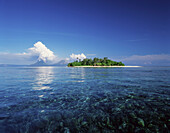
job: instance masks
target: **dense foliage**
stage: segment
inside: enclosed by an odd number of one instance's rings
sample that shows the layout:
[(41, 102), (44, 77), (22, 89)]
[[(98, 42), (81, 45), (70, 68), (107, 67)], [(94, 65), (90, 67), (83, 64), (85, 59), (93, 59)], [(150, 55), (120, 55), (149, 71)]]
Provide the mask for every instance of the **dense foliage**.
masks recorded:
[(122, 62), (118, 62), (114, 61), (111, 60), (106, 57), (102, 58), (104, 59), (94, 58), (93, 60), (91, 59), (87, 59), (87, 58), (82, 60), (82, 61), (79, 59), (77, 59), (77, 60), (73, 62), (68, 64), (69, 67), (74, 66), (125, 66)]

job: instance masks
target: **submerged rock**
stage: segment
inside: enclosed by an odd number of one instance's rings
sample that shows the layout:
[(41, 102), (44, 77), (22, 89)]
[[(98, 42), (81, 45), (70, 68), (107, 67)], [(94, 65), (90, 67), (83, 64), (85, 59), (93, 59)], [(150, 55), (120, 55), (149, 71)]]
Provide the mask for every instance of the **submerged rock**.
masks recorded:
[(82, 127), (83, 126), (86, 126), (88, 123), (85, 121), (81, 122)]
[(145, 126), (144, 120), (140, 118), (138, 118), (138, 124), (143, 127)]
[(69, 128), (65, 127), (64, 129), (64, 133), (70, 133), (70, 132)]
[(148, 127), (151, 128), (153, 127), (153, 124), (149, 124)]

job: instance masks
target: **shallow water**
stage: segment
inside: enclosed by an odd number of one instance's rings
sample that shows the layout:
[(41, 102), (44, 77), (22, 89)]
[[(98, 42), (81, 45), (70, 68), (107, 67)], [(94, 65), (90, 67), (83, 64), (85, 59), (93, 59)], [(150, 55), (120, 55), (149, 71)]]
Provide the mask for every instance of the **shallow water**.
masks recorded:
[(111, 132), (115, 133), (124, 132), (144, 132), (148, 133), (155, 132), (160, 132), (165, 133), (169, 131), (170, 124), (170, 116), (169, 112), (170, 108), (170, 67), (151, 67), (129, 68), (78, 68), (56, 67), (0, 67), (0, 133), (32, 133), (36, 132), (40, 133), (49, 132), (57, 132), (72, 133), (87, 132), (91, 133), (98, 132)]

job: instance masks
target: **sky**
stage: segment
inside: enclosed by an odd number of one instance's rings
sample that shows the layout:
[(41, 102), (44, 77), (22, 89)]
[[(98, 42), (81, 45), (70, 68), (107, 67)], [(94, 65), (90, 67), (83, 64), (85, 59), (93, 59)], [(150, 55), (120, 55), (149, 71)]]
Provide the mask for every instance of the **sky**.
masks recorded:
[(41, 42), (46, 48), (50, 50), (55, 57), (55, 62), (65, 59), (71, 58), (71, 55), (84, 55), (88, 58), (92, 58), (96, 57), (100, 58), (107, 57), (113, 60), (121, 61), (129, 65), (170, 65), (170, 0), (0, 0), (0, 64), (28, 64), (34, 62), (39, 59), (39, 53), (34, 51), (30, 52), (30, 48), (35, 48), (36, 42)]

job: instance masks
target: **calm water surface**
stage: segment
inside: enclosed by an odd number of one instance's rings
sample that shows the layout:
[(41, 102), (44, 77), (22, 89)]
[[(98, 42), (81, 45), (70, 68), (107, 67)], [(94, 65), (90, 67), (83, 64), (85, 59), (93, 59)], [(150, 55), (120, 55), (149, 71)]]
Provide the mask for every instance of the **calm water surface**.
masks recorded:
[(170, 67), (152, 67), (130, 68), (78, 68), (56, 67), (0, 67), (0, 133), (36, 133), (53, 132), (76, 133), (112, 132), (112, 133), (127, 132), (149, 133), (156, 132), (168, 133), (170, 125)]

